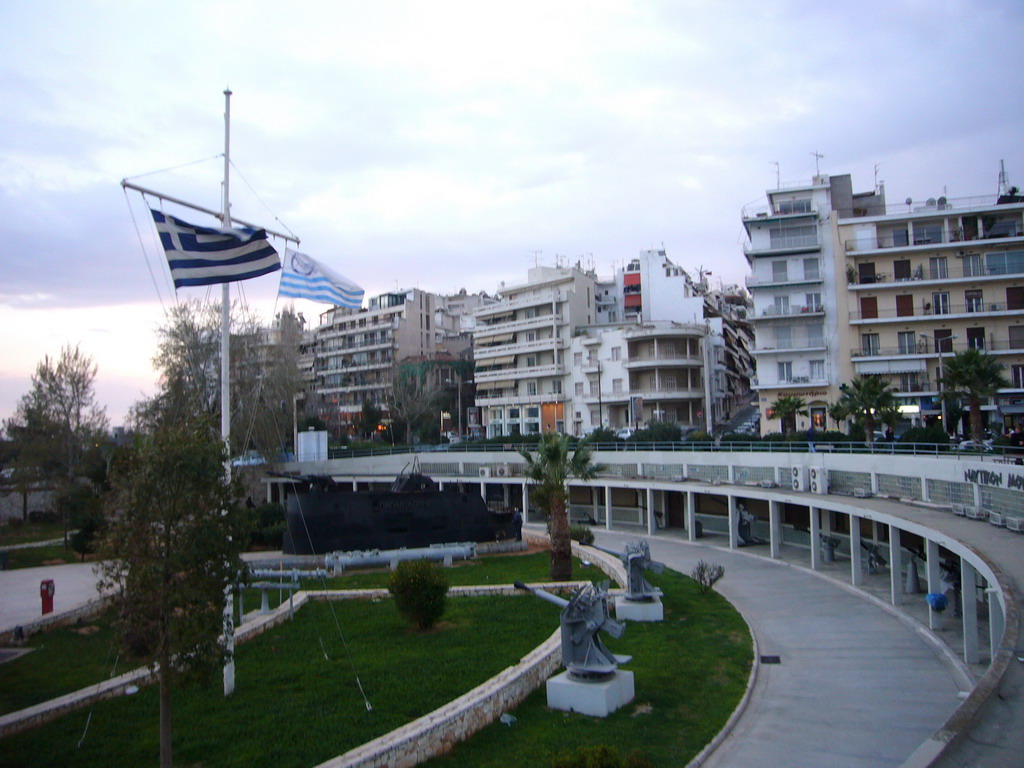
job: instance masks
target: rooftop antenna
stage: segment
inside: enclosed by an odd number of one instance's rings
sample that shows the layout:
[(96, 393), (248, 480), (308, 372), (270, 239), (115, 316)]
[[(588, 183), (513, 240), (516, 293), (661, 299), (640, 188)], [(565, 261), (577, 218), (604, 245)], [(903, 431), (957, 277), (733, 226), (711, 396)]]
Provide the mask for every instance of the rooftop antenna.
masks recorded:
[(541, 253), (542, 255), (543, 250), (534, 250), (530, 252), (534, 255), (535, 265), (535, 267), (540, 265), (539, 264), (539, 257)]
[(997, 194), (1001, 196), (1007, 194), (1008, 180), (1005, 168), (1005, 162), (1001, 158), (1000, 163), (1000, 170), (999, 175), (998, 190)]
[(779, 161), (769, 161), (769, 164), (773, 164), (775, 166), (776, 174), (776, 189), (780, 189), (781, 185), (780, 178), (780, 165)]
[(817, 176), (820, 175), (819, 160), (825, 156), (814, 150), (811, 154), (815, 157), (816, 171), (815, 175)]
[(878, 179), (879, 174), (880, 164), (874, 164), (874, 180), (875, 190), (877, 191), (879, 187), (879, 177)]

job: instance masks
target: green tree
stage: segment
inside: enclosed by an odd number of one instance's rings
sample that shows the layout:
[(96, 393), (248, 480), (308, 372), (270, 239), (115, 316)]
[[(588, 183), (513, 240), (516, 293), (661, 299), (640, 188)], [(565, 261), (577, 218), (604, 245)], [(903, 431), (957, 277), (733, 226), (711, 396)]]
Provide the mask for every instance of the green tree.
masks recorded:
[(781, 430), (783, 434), (788, 434), (795, 431), (795, 417), (799, 414), (806, 413), (807, 409), (807, 403), (803, 398), (785, 395), (776, 399), (770, 406), (775, 416), (780, 419)]
[(972, 348), (957, 353), (951, 358), (945, 361), (943, 382), (944, 395), (948, 397), (958, 396), (967, 401), (972, 438), (979, 445), (983, 437), (982, 401), (994, 397), (1000, 388), (1008, 388), (1010, 384), (1003, 374), (1004, 366), (993, 356), (984, 351)]
[(894, 396), (887, 383), (877, 376), (864, 376), (854, 378), (850, 384), (844, 384), (840, 386), (842, 393), (839, 403), (846, 413), (858, 423), (862, 425), (865, 433), (865, 439), (869, 445), (873, 443), (876, 424), (889, 422), (894, 416), (896, 409)]
[(548, 514), (550, 522), (551, 552), (551, 578), (559, 582), (572, 579), (571, 542), (569, 532), (567, 482), (570, 478), (590, 480), (602, 467), (593, 463), (590, 446), (587, 441), (580, 442), (574, 451), (569, 451), (569, 437), (552, 432), (541, 436), (537, 444), (536, 454), (524, 450), (520, 452), (527, 462), (526, 475), (535, 485), (531, 495), (536, 504)]
[(239, 489), (224, 476), (225, 449), (208, 420), (192, 419), (166, 423), (148, 435), (137, 437), (135, 446), (118, 456), (111, 469), (111, 492), (108, 497), (109, 527), (107, 559), (102, 567), (102, 584), (113, 591), (119, 641), (125, 650), (156, 669), (159, 681), (161, 766), (168, 768), (172, 765), (172, 690), (183, 677), (208, 679), (227, 658), (222, 632), (225, 592), (241, 568), (240, 548), (247, 535), (245, 512), (237, 502)]
[(383, 411), (376, 404), (366, 398), (362, 404), (359, 423), (359, 428), (364, 439), (372, 439), (378, 427), (382, 422), (383, 418)]
[[(59, 357), (55, 360), (47, 356), (37, 366), (30, 392), (23, 396), (13, 417), (6, 422), (5, 429), (15, 443), (18, 458), (15, 463), (18, 488), (26, 495), (30, 486), (40, 482), (55, 482), (58, 490), (58, 500), (62, 498), (61, 491), (74, 482), (87, 452), (107, 429), (108, 423), (104, 409), (97, 404), (94, 387), (97, 367), (91, 358), (77, 347), (63, 347)], [(57, 505), (65, 524), (65, 544), (67, 544), (68, 510)]]

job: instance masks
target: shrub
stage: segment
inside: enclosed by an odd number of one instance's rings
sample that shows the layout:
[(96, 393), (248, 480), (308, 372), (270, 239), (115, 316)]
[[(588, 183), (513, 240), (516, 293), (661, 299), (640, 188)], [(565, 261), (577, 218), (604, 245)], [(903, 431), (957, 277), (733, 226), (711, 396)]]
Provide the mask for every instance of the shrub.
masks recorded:
[(710, 442), (714, 440), (708, 432), (701, 430), (697, 430), (689, 435), (686, 439), (687, 442)]
[(592, 530), (586, 526), (578, 525), (570, 526), (569, 534), (571, 539), (586, 545), (592, 544), (595, 538)]
[(607, 745), (597, 745), (580, 747), (571, 752), (563, 752), (552, 762), (552, 768), (653, 768), (653, 763), (634, 752), (623, 758), (615, 747)]
[(282, 549), (286, 523), (285, 512), (283, 506), (277, 503), (264, 503), (250, 510), (250, 545), (275, 549)]
[(60, 516), (56, 511), (50, 510), (35, 510), (29, 512), (29, 522), (40, 524), (54, 524), (60, 522)]
[(697, 584), (702, 594), (706, 594), (711, 590), (715, 583), (724, 576), (725, 570), (723, 566), (710, 564), (702, 560), (700, 560), (692, 572), (691, 577)]
[(682, 430), (679, 424), (672, 422), (652, 421), (643, 429), (636, 431), (630, 439), (633, 442), (676, 442), (682, 439)]
[(388, 588), (400, 613), (407, 619), (415, 623), (422, 630), (430, 629), (443, 615), (446, 607), (446, 597), (449, 587), (448, 578), (441, 568), (426, 560), (401, 561), (389, 578)]
[(899, 438), (899, 442), (904, 443), (933, 443), (943, 445), (948, 445), (949, 441), (949, 436), (939, 424), (934, 424), (924, 427), (915, 427), (908, 430)]

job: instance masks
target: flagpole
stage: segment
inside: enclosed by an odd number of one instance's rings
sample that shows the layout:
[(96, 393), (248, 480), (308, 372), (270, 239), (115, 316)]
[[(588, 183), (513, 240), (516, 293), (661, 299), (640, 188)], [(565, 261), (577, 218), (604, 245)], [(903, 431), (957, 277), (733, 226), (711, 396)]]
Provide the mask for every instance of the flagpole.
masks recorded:
[[(223, 282), (222, 287), (221, 328), (221, 437), (227, 449), (226, 473), (230, 479), (231, 470), (230, 427), (231, 423), (230, 394), (230, 282)], [(233, 603), (231, 587), (225, 589), (224, 628), (226, 652), (230, 655), (223, 669), (224, 696), (230, 696), (235, 689)], [(222, 221), (225, 228), (231, 229), (230, 198), (230, 103), (231, 91), (227, 88), (224, 92), (225, 102), (225, 136)]]

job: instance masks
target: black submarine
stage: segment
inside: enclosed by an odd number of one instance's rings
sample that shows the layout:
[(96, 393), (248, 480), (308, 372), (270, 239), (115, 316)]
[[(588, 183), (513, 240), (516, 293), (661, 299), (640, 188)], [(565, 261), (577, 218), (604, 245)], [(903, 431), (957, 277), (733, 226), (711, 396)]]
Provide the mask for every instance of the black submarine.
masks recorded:
[(513, 532), (512, 513), (490, 511), (479, 492), (465, 492), (453, 486), (442, 489), (437, 483), (414, 467), (412, 471), (400, 474), (387, 491), (353, 491), (350, 483), (339, 483), (326, 476), (291, 477), (292, 487), (287, 500), (286, 519), (287, 527), (283, 544), (283, 554), (313, 555), (339, 551), (409, 548), (456, 542), (485, 542), (511, 538)]

